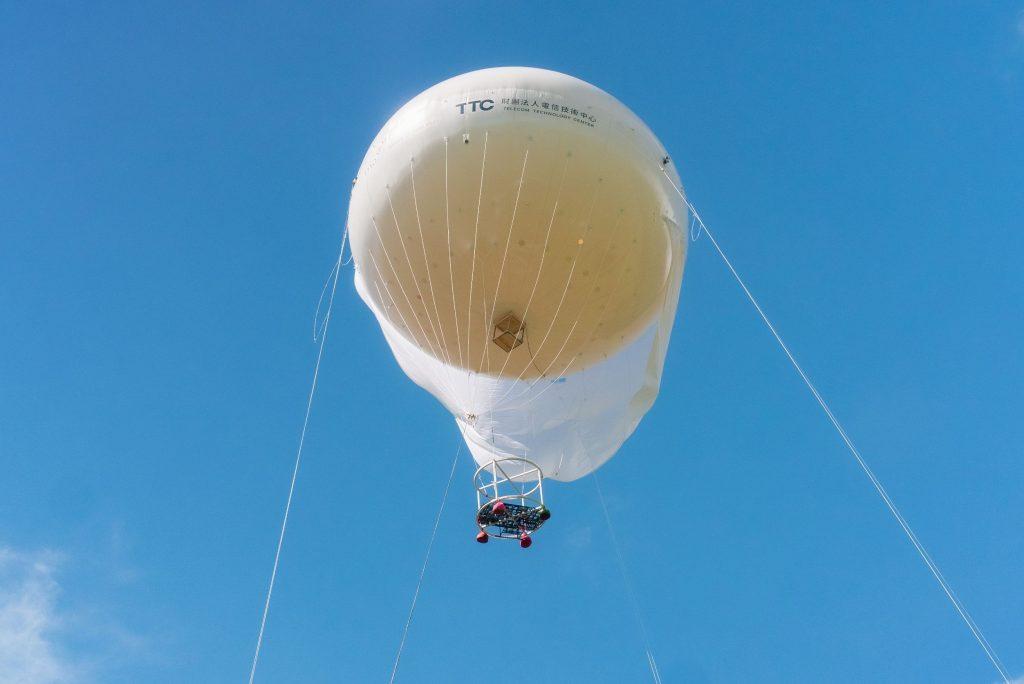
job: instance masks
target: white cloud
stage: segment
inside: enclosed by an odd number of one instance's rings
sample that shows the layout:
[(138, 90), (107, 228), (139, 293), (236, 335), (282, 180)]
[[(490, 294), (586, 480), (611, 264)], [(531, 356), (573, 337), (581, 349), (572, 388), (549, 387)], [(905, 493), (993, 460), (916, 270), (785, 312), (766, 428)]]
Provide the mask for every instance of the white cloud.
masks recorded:
[(136, 574), (125, 558), (125, 542), (119, 528), (115, 527), (107, 550), (99, 564), (88, 555), (75, 555), (73, 565), (67, 554), (50, 551), (24, 551), (0, 544), (0, 684), (86, 684), (105, 681), (111, 672), (145, 659), (149, 653), (146, 640), (126, 629), (109, 612), (110, 606), (80, 601), (64, 592), (74, 584), (61, 583), (64, 569), (74, 567), (80, 574), (84, 570), (86, 581), (99, 579), (121, 585), (134, 580)]
[(76, 681), (75, 667), (63, 653), (57, 641), (66, 622), (58, 606), (60, 587), (55, 577), (60, 558), (53, 552), (21, 553), (0, 545), (0, 681), (16, 684), (56, 684)]

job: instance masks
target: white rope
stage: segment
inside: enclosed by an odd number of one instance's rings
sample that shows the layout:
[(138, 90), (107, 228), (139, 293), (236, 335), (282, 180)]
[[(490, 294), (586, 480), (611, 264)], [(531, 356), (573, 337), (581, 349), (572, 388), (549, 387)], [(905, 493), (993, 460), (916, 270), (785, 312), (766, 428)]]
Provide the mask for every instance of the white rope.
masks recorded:
[(627, 591), (636, 621), (639, 625), (644, 644), (644, 648), (652, 678), (655, 684), (663, 684), (660, 675), (637, 598), (620, 549), (596, 471), (592, 473), (592, 478), (599, 497), (610, 538), (615, 552), (619, 570)]
[(328, 289), (339, 267), (340, 261), (336, 261), (324, 282), (314, 313), (312, 325), (312, 339), (313, 343), (318, 342), (318, 336), (323, 330), (323, 322), (320, 318), (320, 311), (322, 307), (324, 298), (327, 296)]
[(270, 604), (274, 587), (298, 474), (320, 367), (324, 351), (343, 255), (348, 237), (348, 229), (346, 225), (334, 273), (334, 277), (324, 321), (310, 389), (309, 393), (286, 503), (274, 558), (273, 566), (263, 609), (258, 636), (250, 671), (249, 684), (253, 683), (263, 641)]
[[(467, 310), (467, 341), (466, 360), (468, 364), (472, 364), (471, 348), (472, 326), (472, 315), (476, 268), (478, 253), (478, 233), (487, 156), (489, 132), (485, 132), (478, 195), (478, 203), (475, 216), (473, 246)], [(466, 380), (470, 390), (469, 406), (474, 407), (476, 403), (478, 369), (474, 369), (471, 365), (467, 365), (466, 372)], [(481, 364), (487, 352), (487, 346), (486, 342), (488, 323), (486, 319), (482, 321), (484, 332), (484, 345), (482, 349)], [(486, 317), (487, 309), (485, 282), (483, 286), (484, 294), (482, 310)]]
[(448, 384), (454, 386), (451, 369), (452, 365), (452, 360), (447, 350), (447, 337), (445, 333), (437, 304), (425, 242), (419, 208), (414, 167), (414, 160), (410, 160), (410, 180), (418, 232), (421, 243), (421, 249), (428, 281), (434, 313), (437, 320), (437, 327), (440, 332), (440, 348), (444, 361), (444, 372), (448, 379)]
[[(557, 192), (542, 248), (540, 262), (535, 280), (523, 314), (520, 320), (525, 324), (537, 289), (544, 265), (552, 228), (554, 223), (564, 183), (568, 162), (568, 158), (564, 164), (559, 187)], [(512, 356), (512, 353), (507, 354), (504, 362), (498, 373), (499, 378), (503, 374)]]
[(825, 400), (813, 384), (726, 255), (712, 233), (703, 221), (697, 211), (663, 169), (663, 173), (670, 184), (692, 213), (697, 222), (767, 327), (790, 362), (827, 416), (848, 450), (869, 480), (904, 533), (932, 574), (953, 606), (964, 622), (1005, 684), (1010, 684), (1010, 677), (997, 654), (963, 604), (956, 596), (952, 588), (891, 498), (887, 491), (853, 443)]
[(445, 198), (445, 218), (447, 235), (448, 251), (448, 260), (452, 302), (453, 318), (455, 326), (455, 332), (460, 361), (460, 366), (464, 366), (465, 362), (462, 354), (461, 339), (459, 328), (458, 315), (456, 309), (456, 298), (454, 286), (454, 275), (452, 255), (450, 211), (449, 210), (449, 185), (448, 162), (448, 137), (445, 137), (445, 167), (444, 176)]
[[(594, 192), (591, 199), (590, 208), (584, 223), (587, 227), (582, 238), (580, 238), (576, 252), (573, 258), (569, 274), (566, 280), (566, 284), (555, 312), (552, 317), (549, 327), (543, 338), (541, 343), (536, 350), (530, 349), (531, 359), (531, 365), (539, 371), (540, 370), (535, 363), (535, 358), (539, 354), (552, 330), (557, 320), (558, 314), (565, 299), (571, 284), (572, 277), (584, 240), (589, 237), (592, 227), (590, 223), (598, 194), (598, 184), (595, 182)], [(527, 365), (523, 369), (519, 375), (513, 382), (514, 383), (522, 379), (531, 366)], [(493, 319), (497, 301), (498, 292), (496, 289), (495, 296), (494, 307), (492, 307), (491, 318)], [(526, 341), (529, 350), (530, 343), (527, 336)], [(511, 229), (509, 235), (509, 242), (511, 237)], [(522, 178), (520, 181), (520, 189), (522, 182)]]
[[(473, 246), (467, 313), (467, 347), (466, 358), (471, 360), (471, 333), (472, 309), (477, 259), (478, 237), (478, 232), (485, 174), (489, 134), (485, 131), (478, 195), (478, 204), (475, 216)], [(484, 312), (486, 315), (486, 300), (484, 300)]]
[[(372, 249), (368, 254), (377, 277), (373, 282), (374, 286), (377, 291), (379, 301), (383, 304), (385, 313), (390, 323), (396, 324), (391, 315), (392, 310), (397, 312), (404, 328), (409, 332), (417, 346), (421, 346), (418, 338), (410, 326), (391, 290), (388, 286), (387, 281), (373, 255)], [(447, 381), (447, 385), (438, 388), (446, 393), (446, 399), (454, 404), (458, 403), (458, 394), (452, 385), (448, 375), (440, 378), (442, 385)], [(384, 290), (391, 302), (391, 306), (389, 306), (381, 293), (378, 283), (383, 284)], [(429, 346), (429, 338), (425, 342)]]
[[(441, 322), (430, 271), (430, 266), (426, 251), (424, 234), (423, 233), (417, 195), (414, 165), (414, 161), (410, 159), (410, 181), (416, 218), (417, 228), (421, 243), (421, 249), (433, 307), (440, 331), (442, 340), (441, 343), (441, 350), (444, 354), (447, 343), (447, 340)], [(451, 362), (450, 358), (445, 354), (446, 363), (450, 366)]]
[[(385, 192), (392, 215), (396, 235), (401, 245), (418, 298), (423, 305), (423, 314), (427, 319), (433, 333), (434, 339), (442, 353), (435, 352), (436, 358), (443, 359), (443, 350), (444, 346), (440, 339), (437, 329), (426, 305), (426, 300), (420, 287), (418, 278), (407, 249), (405, 243), (391, 196), (389, 187), (385, 187)], [(419, 221), (418, 206), (417, 207), (417, 221)], [(429, 264), (426, 271), (429, 277)], [(395, 272), (396, 278), (400, 277)], [(386, 249), (382, 243), (382, 249)], [(410, 307), (413, 307), (410, 300)], [(422, 231), (420, 233), (422, 241)]]
[[(548, 377), (548, 372), (560, 357), (577, 326), (591, 296), (597, 290), (593, 289), (588, 294), (569, 332), (558, 351), (540, 376), (536, 378), (524, 389), (514, 397), (509, 398), (512, 388), (510, 387), (501, 397), (497, 404), (501, 404), (503, 409), (505, 401), (517, 401), (527, 396), (536, 384)], [(608, 306), (620, 291), (625, 278), (617, 277), (614, 281), (613, 287), (605, 301), (605, 306), (587, 337), (592, 336), (600, 327), (608, 310)], [(559, 372), (554, 377), (556, 381), (549, 382), (537, 393), (515, 408), (520, 411), (541, 396), (556, 383), (557, 379), (563, 377), (568, 369), (577, 360), (571, 354), (569, 360)], [(626, 257), (622, 262), (624, 267), (632, 255), (634, 247), (631, 245), (628, 249)], [(602, 266), (611, 244), (609, 244), (602, 259)], [(597, 283), (595, 278), (594, 289)], [(615, 225), (618, 226), (618, 218)]]
[[(562, 293), (548, 328), (536, 350), (530, 350), (531, 354), (531, 363), (539, 356), (540, 352), (544, 347), (555, 325), (558, 320), (558, 316), (565, 299), (573, 277), (578, 259), (582, 246), (578, 244), (576, 253), (573, 257), (570, 269), (566, 279), (565, 286)], [(524, 376), (531, 366), (527, 365), (522, 370), (518, 376), (513, 380), (505, 394), (494, 405), (498, 406)], [(570, 337), (579, 319), (577, 316), (577, 320), (572, 325), (570, 329)], [(565, 342), (552, 361), (552, 364), (564, 348)], [(536, 380), (528, 386), (524, 392), (528, 392)], [(542, 370), (537, 379), (544, 378), (544, 372)], [(533, 366), (536, 370), (541, 371), (535, 364)], [(527, 346), (530, 342), (527, 338)]]
[[(484, 348), (489, 347), (487, 338), (490, 332), (488, 322), (493, 322), (508, 254), (522, 188), (525, 177), (525, 172), (528, 159), (529, 149), (527, 148), (524, 154), (523, 164), (511, 216), (510, 225), (505, 245), (497, 279), (489, 321), (485, 322), (488, 335), (485, 335)], [(489, 358), (488, 360), (487, 370), (490, 371)]]
[(402, 654), (411, 624), (425, 574), (430, 558), (432, 549), (454, 476), (457, 464), (465, 440), (461, 440), (452, 463), (450, 473), (436, 517), (410, 607), (407, 619), (404, 626), (400, 643), (397, 651), (389, 681), (389, 684), (394, 683)]
[[(406, 302), (417, 325), (422, 333), (427, 346), (429, 347), (431, 355), (438, 359), (443, 359), (442, 355), (434, 346), (421, 322), (416, 308), (412, 303), (410, 297), (405, 289), (401, 278), (398, 274), (393, 262), (385, 245), (374, 217), (371, 217), (370, 221), (373, 227), (383, 254), (393, 275)], [(424, 305), (424, 313), (430, 322), (429, 314)], [(415, 272), (412, 270), (412, 278), (416, 280)], [(452, 391), (452, 396), (457, 396), (456, 392)], [(402, 239), (399, 231), (398, 237), (400, 241)], [(370, 255), (372, 260), (372, 251), (367, 251)], [(415, 336), (410, 327), (410, 333)], [(408, 254), (406, 250), (406, 256), (408, 262)], [(411, 271), (411, 260), (409, 262)], [(403, 250), (405, 249), (403, 241)], [(373, 260), (375, 265), (376, 266), (375, 260)]]

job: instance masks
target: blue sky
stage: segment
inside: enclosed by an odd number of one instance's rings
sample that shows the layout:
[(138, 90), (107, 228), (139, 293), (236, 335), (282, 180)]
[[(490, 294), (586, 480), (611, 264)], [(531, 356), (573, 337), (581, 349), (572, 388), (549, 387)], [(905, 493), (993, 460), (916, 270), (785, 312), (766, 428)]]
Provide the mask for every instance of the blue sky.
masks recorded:
[[(32, 682), (229, 682), (246, 678), (316, 349), (309, 338), (312, 309), (336, 252), (351, 179), (372, 136), (401, 103), (440, 79), (476, 68), (517, 63), (566, 71), (608, 89), (644, 118), (671, 151), (691, 197), (1015, 676), (1024, 674), (1022, 341), (1024, 170), (1024, 7), (1019, 3), (774, 3), (726, 8), (717, 3), (614, 4), (482, 3), (170, 5), (5, 3), (0, 20), (0, 680)], [(997, 676), (704, 239), (692, 245), (661, 397), (638, 431), (600, 475), (665, 682), (993, 682)], [(458, 434), (441, 406), (402, 375), (345, 272), (339, 292), (258, 678), (262, 682), (386, 681)], [(650, 678), (591, 480), (549, 488), (556, 515), (532, 549), (473, 544), (471, 467), (461, 462), (399, 673), (402, 682), (456, 682), (489, 677), (546, 682), (643, 682)], [(495, 637), (515, 629), (514, 648)]]

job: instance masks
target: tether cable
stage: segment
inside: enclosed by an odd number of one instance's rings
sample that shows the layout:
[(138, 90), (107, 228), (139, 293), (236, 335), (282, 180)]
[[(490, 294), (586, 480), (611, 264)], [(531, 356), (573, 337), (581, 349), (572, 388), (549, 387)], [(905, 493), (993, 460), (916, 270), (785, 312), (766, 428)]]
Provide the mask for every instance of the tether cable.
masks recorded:
[[(262, 614), (259, 631), (248, 680), (249, 684), (253, 684), (263, 641), (270, 604), (275, 583), (282, 549), (300, 465), (321, 363), (323, 356), (338, 280), (342, 265), (343, 256), (348, 236), (348, 228), (346, 227), (335, 266), (329, 300), (322, 325), (318, 351), (301, 431), (279, 535), (271, 574)], [(314, 333), (317, 326), (314, 322)]]
[(686, 198), (680, 189), (671, 179), (663, 166), (662, 172), (669, 183), (688, 208), (699, 225), (781, 348), (834, 427), (845, 445), (873, 486), (906, 536), (930, 571), (961, 618), (970, 631), (1005, 684), (1011, 684), (1010, 676), (993, 648), (963, 604), (956, 596), (951, 586), (893, 501), (887, 491), (854, 444), (824, 399), (796, 359), (739, 274), (695, 208)]
[(645, 654), (654, 684), (662, 684), (661, 678), (637, 597), (622, 554), (596, 471), (591, 474), (601, 505), (604, 517), (609, 534), (616, 556), (617, 564), (629, 598), (636, 622), (639, 627), (644, 644)]
[(452, 463), (448, 479), (434, 523), (411, 603), (406, 621), (404, 625), (400, 642), (395, 658), (389, 682), (391, 684), (395, 681), (400, 661), (411, 625), (425, 575), (440, 522), (455, 474), (458, 460), (462, 450), (464, 441), (460, 437), (460, 442)]

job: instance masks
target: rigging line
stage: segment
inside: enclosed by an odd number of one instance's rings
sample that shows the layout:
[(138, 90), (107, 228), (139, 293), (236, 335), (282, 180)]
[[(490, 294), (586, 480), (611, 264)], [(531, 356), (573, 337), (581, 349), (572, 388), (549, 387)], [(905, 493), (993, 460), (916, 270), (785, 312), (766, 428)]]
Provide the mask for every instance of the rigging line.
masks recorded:
[[(573, 332), (580, 319), (583, 309), (581, 308), (580, 312), (561, 347), (545, 370), (541, 377), (535, 378), (532, 383), (513, 399), (517, 400), (526, 396), (536, 384), (548, 376), (548, 372), (561, 355)], [(607, 312), (606, 308), (621, 289), (622, 279), (616, 279), (614, 288), (605, 301), (605, 307), (592, 330), (589, 335), (593, 336), (601, 326)], [(514, 408), (521, 410), (540, 397), (557, 382), (551, 381), (536, 394)], [(571, 355), (569, 360), (559, 373), (555, 375), (556, 380), (563, 377), (576, 358)], [(668, 301), (669, 289), (665, 288), (665, 298), (662, 302), (662, 315)], [(629, 248), (626, 258), (627, 263), (633, 252), (633, 248)]]
[[(385, 191), (393, 218), (395, 231), (403, 250), (416, 291), (419, 300), (423, 305), (423, 314), (427, 319), (433, 333), (434, 338), (439, 347), (443, 347), (433, 320), (429, 314), (429, 310), (426, 306), (425, 298), (419, 284), (419, 280), (413, 266), (405, 244), (395, 210), (389, 188), (386, 186)], [(444, 357), (440, 354), (438, 354), (439, 359)]]
[[(534, 379), (523, 393), (527, 393), (546, 376), (551, 367), (555, 364), (571, 337), (576, 325), (580, 321), (585, 310), (597, 289), (597, 284), (608, 255), (612, 247), (617, 241), (618, 234), (617, 229), (622, 218), (621, 208), (611, 230), (612, 236), (608, 241), (594, 275), (592, 285), (580, 307), (572, 328), (556, 354), (538, 378)], [(602, 312), (598, 320), (598, 324), (603, 321), (604, 315)], [(611, 296), (606, 303), (610, 302)]]
[[(372, 249), (368, 253), (371, 262), (378, 277), (377, 281), (383, 284), (385, 292), (392, 303), (392, 307), (398, 314), (402, 321), (402, 325), (409, 333), (413, 337), (413, 341), (417, 346), (421, 346), (418, 338), (410, 326), (399, 305), (387, 284), (387, 280), (383, 275), (378, 264), (373, 256)], [(441, 377), (441, 383), (448, 382), (447, 387), (439, 387), (443, 391), (447, 391), (453, 404), (457, 404), (457, 393), (447, 377)], [(395, 325), (386, 302), (375, 280), (374, 286), (378, 293), (379, 300), (385, 305), (385, 314), (390, 324)], [(433, 350), (424, 331), (424, 337), (427, 344)], [(423, 330), (420, 325), (421, 333)]]
[[(343, 261), (345, 244), (343, 243), (341, 252), (337, 261), (325, 280), (314, 312), (312, 339), (315, 344), (318, 340), (318, 336), (323, 332), (324, 325), (319, 318), (320, 311), (329, 286), (336, 270), (341, 266), (345, 266), (353, 261), (354, 255), (350, 248), (349, 253), (349, 258)], [(346, 225), (345, 231), (347, 234), (348, 226)]]
[[(583, 236), (589, 237), (594, 227), (590, 221), (594, 214), (594, 207), (597, 203), (598, 190), (601, 180), (599, 177), (594, 185), (594, 194), (591, 199), (590, 205), (590, 209), (587, 213), (587, 219), (585, 222), (587, 225), (587, 229)], [(498, 280), (498, 288), (495, 289), (495, 300), (494, 305), (490, 311), (490, 318), (494, 319), (495, 314), (495, 310), (498, 306), (498, 294), (502, 284), (501, 277), (501, 273), (499, 273)], [(532, 350), (529, 350), (530, 356), (530, 364), (540, 372), (543, 377), (543, 372), (537, 367), (537, 363)], [(508, 248), (509, 244), (512, 240), (512, 225), (510, 224), (508, 240), (505, 244), (505, 254), (508, 255)], [(492, 392), (489, 398), (492, 399), (492, 406), (488, 411), (494, 411), (495, 407), (493, 399), (496, 392)], [(526, 169), (526, 161), (524, 157), (522, 170), (524, 175)], [(515, 210), (513, 207), (512, 214), (512, 223), (515, 224)], [(519, 177), (519, 190), (522, 190), (522, 176)], [(504, 271), (505, 265), (505, 255), (502, 258), (502, 268)], [(519, 203), (519, 195), (517, 190), (516, 197), (516, 207)], [(529, 156), (529, 148), (525, 153)], [(486, 344), (488, 340), (484, 338), (484, 344)], [(529, 347), (529, 343), (527, 339), (527, 350)], [(490, 371), (489, 364), (486, 371)], [(554, 326), (554, 320), (552, 320), (552, 326)], [(562, 343), (562, 349), (566, 345)], [(551, 330), (549, 327), (548, 331), (550, 334)], [(522, 369), (524, 374), (526, 369)], [(487, 333), (490, 332), (488, 327)], [(561, 348), (558, 352), (561, 353)]]
[[(486, 367), (489, 371), (490, 363), (490, 347), (489, 343), (491, 334), (490, 318), (486, 316), (487, 310), (487, 301), (486, 297), (487, 285), (486, 279), (487, 273), (486, 269), (481, 270), (481, 286), (483, 301), (483, 308), (484, 315), (481, 320), (481, 328), (483, 332), (483, 343), (481, 356), (478, 365), (478, 374), (483, 372)], [(475, 384), (472, 390), (472, 396), (475, 397), (476, 389)], [(492, 306), (492, 317), (494, 306)]]
[[(593, 283), (580, 307), (574, 323), (558, 351), (538, 378), (535, 378), (519, 396), (525, 396), (539, 382), (547, 376), (548, 372), (557, 361), (571, 338), (574, 331), (597, 288), (599, 277), (611, 248), (617, 241), (618, 234), (617, 229), (622, 217), (621, 208), (611, 230), (612, 236), (608, 240), (593, 278)], [(602, 313), (598, 320), (598, 324), (603, 320), (604, 314)]]
[[(589, 236), (593, 227), (590, 223), (595, 205), (597, 200), (600, 180), (594, 186), (594, 191), (592, 196), (588, 213), (584, 222), (587, 227), (583, 237)], [(501, 282), (501, 274), (499, 271), (499, 276), (498, 285), (495, 290), (494, 303), (491, 312), (491, 320), (493, 321), (495, 311)], [(534, 355), (529, 343), (529, 335), (524, 335), (525, 340), (531, 356), (531, 363), (538, 372), (543, 373), (540, 368), (536, 366)], [(567, 280), (567, 285), (562, 295), (562, 301), (558, 304), (560, 308), (568, 290), (572, 275), (572, 270)], [(547, 334), (545, 336), (545, 340), (550, 333), (557, 317), (558, 311), (556, 310)], [(509, 235), (506, 244), (506, 256), (512, 233), (512, 225), (510, 225)], [(580, 252), (578, 248), (576, 254), (573, 258), (572, 267), (575, 268), (576, 260)], [(516, 380), (521, 379), (528, 368), (527, 366)], [(519, 186), (520, 191), (522, 187), (523, 178), (521, 175)], [(502, 270), (505, 264), (505, 258), (503, 255)], [(516, 206), (518, 203), (519, 195), (517, 191)], [(525, 173), (525, 157), (524, 159), (523, 173)], [(515, 207), (513, 213), (513, 225), (515, 216)], [(485, 339), (485, 345), (488, 340)]]
[[(593, 288), (585, 297), (575, 321), (571, 327), (569, 332), (555, 356), (544, 371), (541, 371), (541, 375), (537, 378), (524, 390), (523, 394), (527, 393), (539, 380), (543, 379), (548, 369), (555, 363), (569, 341), (584, 310), (592, 292), (593, 294)], [(593, 229), (593, 225), (591, 221), (600, 191), (600, 185), (604, 179), (599, 177), (594, 185), (594, 190), (585, 221), (586, 229), (584, 236), (588, 238)], [(498, 404), (493, 401), (493, 396), (497, 391), (492, 392), (490, 397), (491, 405), (488, 410), (492, 413), (499, 408)], [(595, 273), (594, 280), (597, 280), (600, 269), (603, 264), (605, 256), (607, 256), (608, 248), (607, 246), (597, 270)], [(622, 209), (620, 209), (617, 217), (611, 231), (614, 236), (615, 230), (622, 216)], [(527, 344), (531, 357), (531, 364), (540, 371), (535, 362), (534, 355), (528, 344)], [(509, 393), (507, 390), (502, 396), (503, 400)], [(565, 168), (563, 171), (562, 183), (564, 179)], [(605, 149), (609, 146), (606, 140)], [(505, 357), (507, 362), (510, 353)], [(561, 184), (559, 190), (559, 197), (561, 192)], [(551, 321), (552, 328), (554, 324), (554, 320)], [(549, 327), (548, 333), (550, 334), (551, 328)], [(568, 163), (568, 158), (566, 162), (566, 168)], [(609, 247), (612, 241), (609, 240)], [(524, 323), (525, 321), (525, 313), (524, 315)], [(523, 377), (521, 373), (520, 378)], [(497, 291), (495, 296), (497, 297)]]
[[(531, 357), (530, 360), (533, 367), (543, 374), (536, 365), (535, 356), (543, 348), (553, 329), (569, 288), (582, 245), (578, 245), (576, 253), (573, 258), (570, 270), (566, 280), (566, 284), (550, 323), (549, 327), (541, 341), (536, 352), (534, 352), (528, 343), (527, 347)], [(509, 387), (505, 394), (493, 406), (498, 406), (503, 399), (511, 392), (517, 382), (524, 377), (530, 366), (525, 366)], [(529, 337), (528, 333), (523, 337)], [(575, 328), (575, 322), (572, 327)]]
[[(419, 319), (416, 308), (412, 304), (410, 299), (395, 268), (388, 252), (384, 245), (379, 229), (376, 223), (375, 218), (371, 216), (370, 220), (375, 232), (382, 251), (399, 287), (399, 289), (408, 305), (413, 317), (421, 331), (426, 342), (431, 351), (431, 354), (436, 358), (441, 358), (441, 356), (434, 347), (422, 324)], [(429, 315), (427, 315), (429, 322), (430, 320)]]
[[(528, 159), (529, 149), (527, 148), (524, 154), (524, 158), (511, 218), (510, 225), (497, 280), (490, 317), (491, 321), (493, 321), (504, 270), (507, 260), (508, 253), (519, 203)], [(486, 345), (487, 340), (485, 340), (485, 349)]]
[[(446, 345), (447, 340), (441, 322), (430, 271), (430, 266), (426, 251), (425, 240), (422, 229), (415, 178), (414, 164), (413, 160), (410, 160), (410, 169), (411, 187), (418, 231), (421, 242), (421, 248), (433, 306), (440, 330), (443, 344)], [(442, 346), (442, 351), (444, 351), (444, 346)]]
[(319, 317), (323, 302), (331, 283), (332, 279), (340, 265), (343, 265), (340, 259), (335, 263), (324, 282), (314, 313), (312, 324), (312, 340), (315, 344), (318, 340), (318, 335), (322, 332), (323, 326)]
[[(473, 296), (477, 257), (478, 237), (478, 233), (486, 164), (489, 133), (485, 131), (478, 196), (478, 203), (475, 220), (473, 244), (473, 249), (469, 287), (469, 300), (467, 308), (467, 351), (466, 356), (470, 358), (471, 350), (471, 329)], [(486, 299), (484, 302), (484, 311), (486, 314)]]
[(417, 228), (421, 243), (421, 250), (430, 293), (433, 307), (437, 321), (437, 326), (440, 332), (441, 342), (440, 340), (442, 354), (448, 363), (451, 364), (445, 351), (447, 340), (438, 309), (430, 271), (430, 266), (427, 254), (424, 235), (422, 229), (421, 218), (419, 209), (414, 166), (414, 160), (410, 160), (410, 182), (415, 213)]
[(533, 352), (529, 336), (524, 335), (524, 341), (527, 347), (530, 357), (530, 362), (533, 367), (539, 374), (543, 375), (543, 371), (537, 366), (536, 361), (536, 354)]
[[(394, 297), (373, 255), (372, 251), (368, 251), (368, 255), (380, 282), (384, 285), (384, 290), (391, 302), (391, 306), (389, 306), (376, 282), (373, 283), (380, 301), (384, 306), (384, 313), (389, 323), (393, 326), (398, 327), (391, 313), (391, 309), (397, 312), (402, 322), (402, 326), (412, 338), (412, 342), (418, 347), (422, 347), (418, 337), (409, 325), (400, 305)], [(453, 403), (457, 403), (457, 394), (451, 384), (437, 388), (448, 393), (448, 397)], [(425, 343), (432, 349), (428, 339), (424, 333)], [(442, 383), (448, 382), (446, 377), (439, 377)]]
[[(582, 245), (578, 245), (576, 253), (573, 258), (569, 273), (566, 279), (566, 283), (549, 326), (538, 347), (537, 354), (543, 348), (549, 338), (565, 300), (568, 290), (571, 284), (573, 275), (577, 264), (579, 255), (582, 250)], [(525, 375), (526, 369), (524, 369), (517, 378), (517, 381)]]
[[(516, 400), (526, 396), (539, 381), (549, 377), (547, 373), (561, 355), (579, 323), (578, 317), (571, 326), (566, 338), (550, 363), (541, 371), (541, 375), (536, 378), (512, 400)], [(535, 395), (520, 405), (512, 406), (517, 410), (522, 410), (553, 385), (557, 383), (557, 379), (562, 377), (569, 366), (574, 362), (576, 357), (571, 355), (570, 360), (558, 375)], [(493, 410), (504, 409), (512, 389), (508, 389), (495, 403)]]
[(1011, 680), (1007, 671), (993, 648), (965, 607), (955, 594), (951, 586), (893, 501), (887, 491), (854, 444), (824, 399), (809, 378), (726, 255), (716, 239), (697, 211), (663, 169), (663, 173), (670, 184), (692, 213), (701, 228), (773, 336), (784, 353), (830, 421), (848, 450), (864, 473), (953, 606), (1005, 683), (1009, 684)]
[[(452, 363), (447, 347), (447, 338), (440, 315), (433, 285), (422, 226), (417, 194), (414, 164), (414, 160), (410, 159), (410, 181), (416, 218), (416, 222), (421, 244), (422, 254), (431, 296), (432, 304), (437, 322), (437, 327), (440, 332), (440, 349), (445, 362), (445, 374), (450, 376)], [(452, 384), (451, 377), (448, 382)]]
[(460, 367), (465, 365), (462, 353), (458, 316), (456, 309), (456, 301), (454, 285), (454, 278), (452, 252), (451, 237), (451, 228), (449, 206), (448, 160), (448, 145), (449, 139), (445, 136), (445, 164), (444, 177), (445, 199), (445, 215), (448, 249), (448, 260), (453, 312), (457, 345), (459, 353)]
[(263, 641), (269, 609), (277, 573), (302, 455), (320, 368), (327, 338), (328, 326), (330, 321), (343, 254), (348, 238), (348, 227), (346, 226), (343, 236), (325, 317), (308, 398), (291, 478), (272, 569), (262, 614), (258, 636), (250, 671), (249, 684), (253, 683)]
[[(587, 227), (583, 237), (578, 238), (576, 251), (572, 258), (571, 267), (567, 276), (565, 285), (559, 301), (553, 314), (548, 328), (540, 342), (536, 354), (529, 345), (529, 333), (523, 335), (527, 340), (527, 347), (531, 357), (530, 361), (532, 366), (543, 376), (543, 372), (536, 364), (536, 355), (545, 345), (558, 320), (558, 316), (572, 283), (572, 278), (585, 242), (585, 237), (589, 235), (592, 229), (590, 222), (597, 199), (600, 180), (595, 184), (594, 191), (585, 223)], [(529, 366), (525, 366), (514, 382), (521, 380), (529, 369)], [(560, 354), (564, 346), (564, 342), (558, 353)], [(582, 307), (578, 315), (582, 314)]]
[[(525, 324), (533, 300), (538, 286), (544, 264), (549, 242), (551, 231), (556, 215), (564, 183), (568, 162), (568, 157), (564, 164), (559, 186), (553, 206), (552, 212), (546, 234), (536, 278), (534, 283), (523, 314), (520, 320)], [(504, 372), (512, 355), (509, 353), (497, 375), (500, 377)]]
[(604, 517), (616, 556), (618, 567), (627, 591), (634, 615), (641, 632), (644, 643), (644, 647), (653, 681), (657, 684), (662, 684), (661, 678), (653, 652), (646, 627), (636, 595), (610, 517), (605, 499), (596, 471), (591, 474), (601, 504)]
[[(489, 132), (485, 131), (478, 195), (478, 204), (475, 218), (473, 240), (473, 247), (467, 309), (467, 344), (466, 355), (467, 363), (472, 364), (472, 351), (471, 347), (473, 299), (477, 258), (479, 224), (487, 156)], [(472, 366), (467, 366), (467, 383), (470, 387), (470, 394), (469, 405), (475, 413), (477, 386), (476, 378), (479, 368), (475, 372)], [(486, 296), (486, 287), (484, 283), (484, 291), (483, 312), (485, 316), (487, 309)], [(485, 334), (484, 352), (486, 353), (486, 332)], [(484, 319), (484, 328), (487, 329), (487, 321)]]
[[(532, 383), (512, 399), (517, 400), (527, 396), (535, 385), (547, 376), (548, 372), (561, 355), (581, 318), (584, 309), (582, 306), (579, 313), (562, 346), (545, 369), (544, 374), (541, 378), (534, 379)], [(607, 313), (608, 306), (620, 291), (624, 279), (620, 277), (614, 280), (613, 288), (605, 300), (605, 306), (588, 335), (593, 336), (601, 326)], [(520, 410), (524, 408), (537, 399), (557, 383), (552, 380), (534, 395), (515, 407)], [(576, 357), (570, 355), (569, 360), (555, 377), (560, 379), (574, 362)], [(628, 250), (622, 266), (629, 262), (635, 248), (631, 246)], [(503, 402), (511, 394), (509, 390), (502, 397)], [(591, 294), (596, 291), (596, 281), (595, 288), (588, 295), (588, 301)]]
[(388, 684), (394, 684), (401, 657), (412, 621), (426, 571), (442, 514), (444, 510), (456, 469), (457, 463), (465, 441), (461, 440), (452, 463), (450, 473), (436, 517), (410, 607), (407, 619), (404, 626), (401, 639)]

